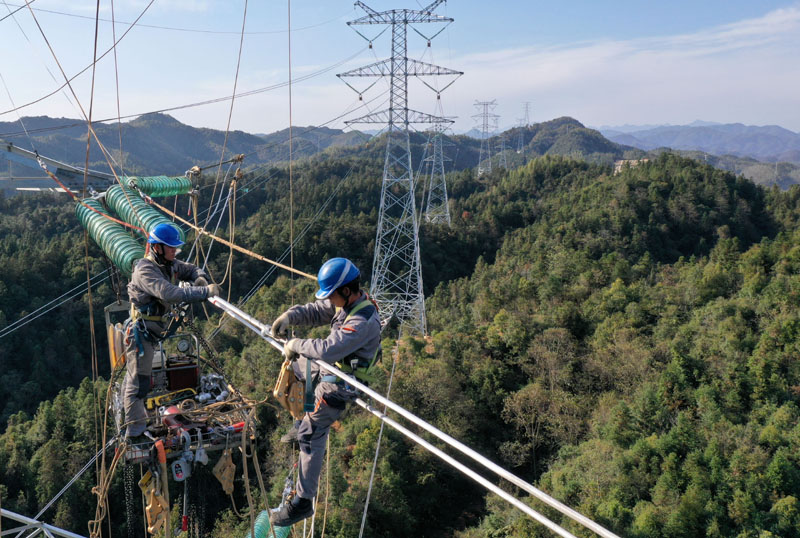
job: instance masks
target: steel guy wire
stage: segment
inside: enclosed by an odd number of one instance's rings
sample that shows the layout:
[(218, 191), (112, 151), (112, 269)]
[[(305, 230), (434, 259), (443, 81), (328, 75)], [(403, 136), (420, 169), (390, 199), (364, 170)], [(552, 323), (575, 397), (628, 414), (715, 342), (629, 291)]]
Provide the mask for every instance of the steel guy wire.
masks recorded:
[[(0, 339), (4, 338), (4, 337), (38, 318), (70, 300), (83, 294), (87, 290), (83, 289), (57, 304), (38, 314), (34, 317), (17, 326), (10, 330), (7, 327), (0, 331)], [(92, 284), (92, 286), (96, 286), (111, 277), (107, 276), (102, 279)], [(52, 300), (50, 304), (52, 304)]]
[[(210, 34), (223, 35), (240, 35), (239, 31), (212, 30), (174, 27), (144, 24), (138, 24), (139, 27), (146, 28), (179, 32)], [(74, 18), (85, 19), (95, 21), (94, 17), (59, 11), (40, 8), (36, 8), (35, 11)], [(291, 29), (293, 31), (300, 31), (317, 28), (339, 20), (347, 16), (350, 12), (344, 14), (313, 25), (305, 26)], [(245, 32), (245, 35), (267, 35), (285, 33), (287, 30), (266, 30), (264, 31), (251, 31)], [(99, 21), (109, 23), (129, 26), (133, 24), (129, 22), (117, 20), (100, 18)], [(15, 12), (25, 8), (27, 5), (20, 5), (8, 4), (17, 8)], [(1, 23), (6, 17), (0, 19)], [(30, 0), (31, 5), (35, 0)]]

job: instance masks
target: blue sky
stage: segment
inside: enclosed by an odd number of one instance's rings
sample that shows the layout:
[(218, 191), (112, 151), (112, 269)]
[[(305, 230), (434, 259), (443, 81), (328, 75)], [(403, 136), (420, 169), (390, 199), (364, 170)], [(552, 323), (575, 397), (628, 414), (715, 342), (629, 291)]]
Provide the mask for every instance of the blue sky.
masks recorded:
[[(496, 100), (500, 127), (514, 126), (522, 115), (523, 102), (530, 102), (533, 122), (567, 115), (591, 126), (631, 124), (683, 124), (698, 120), (766, 125), (772, 123), (800, 132), (800, 69), (800, 2), (770, 0), (638, 1), (563, 0), (559, 2), (511, 1), (486, 2), (451, 0), (436, 11), (456, 20), (427, 47), (424, 39), (409, 31), (409, 56), (466, 72), (441, 96), (443, 114), (456, 117), (455, 131), (472, 128), (475, 100)], [(129, 34), (120, 42), (117, 52), (121, 115), (130, 115), (228, 96), (232, 93), (245, 3), (233, 0), (156, 0)], [(360, 115), (384, 102), (387, 85), (381, 81), (364, 94), (364, 102), (334, 75), (389, 56), (389, 31), (377, 39), (372, 50), (345, 22), (364, 14), (348, 0), (293, 0), (292, 4), (292, 78), (312, 75), (340, 63), (336, 68), (293, 84), (291, 117), (295, 125), (320, 124), (345, 115), (327, 125), (342, 128), (344, 119)], [(63, 78), (27, 8), (0, 22), (0, 45), (5, 52), (0, 71), (7, 88), (0, 86), (0, 113), (43, 96), (63, 83)], [(237, 92), (245, 92), (278, 84), (288, 80), (287, 2), (249, 2)], [(65, 71), (71, 76), (92, 62), (95, 2), (80, 0), (37, 0), (30, 5)], [(282, 87), (235, 100), (231, 128), (252, 132), (271, 132), (289, 125), (288, 89)], [(115, 72), (112, 54), (99, 63), (95, 79), (94, 118), (116, 117)], [(230, 102), (224, 102), (169, 112), (181, 121), (199, 127), (226, 128)], [(19, 112), (23, 115), (81, 117), (73, 98), (58, 94)], [(438, 105), (434, 93), (418, 83), (411, 83), (411, 107), (433, 113)], [(130, 22), (142, 13), (150, 0), (117, 0), (114, 4), (116, 20)], [(92, 71), (87, 71), (73, 85), (82, 106), (88, 112)], [(377, 0), (366, 3), (378, 11), (395, 8), (419, 8), (424, 2)], [(98, 49), (104, 52), (112, 42), (111, 23), (101, 21)], [(19, 4), (19, 0), (0, 0), (0, 19)], [(101, 1), (101, 18), (111, 19), (111, 2)], [(0, 121), (16, 121), (17, 113), (5, 113)], [(361, 27), (375, 36), (382, 27)], [(424, 34), (439, 25), (419, 25)], [(118, 38), (129, 26), (118, 22)]]

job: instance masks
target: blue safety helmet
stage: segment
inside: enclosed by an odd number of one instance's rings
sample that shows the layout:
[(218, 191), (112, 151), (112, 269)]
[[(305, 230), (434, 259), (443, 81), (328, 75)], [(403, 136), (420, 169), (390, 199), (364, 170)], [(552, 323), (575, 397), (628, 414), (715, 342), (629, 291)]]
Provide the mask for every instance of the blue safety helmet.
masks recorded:
[(351, 261), (345, 258), (333, 258), (323, 264), (318, 273), (318, 279), (319, 289), (315, 295), (318, 299), (324, 299), (328, 297), (338, 288), (354, 280), (360, 276), (360, 271)]
[(153, 244), (164, 244), (168, 246), (177, 248), (184, 244), (180, 237), (179, 230), (171, 224), (167, 223), (160, 223), (151, 230), (148, 239), (148, 243)]

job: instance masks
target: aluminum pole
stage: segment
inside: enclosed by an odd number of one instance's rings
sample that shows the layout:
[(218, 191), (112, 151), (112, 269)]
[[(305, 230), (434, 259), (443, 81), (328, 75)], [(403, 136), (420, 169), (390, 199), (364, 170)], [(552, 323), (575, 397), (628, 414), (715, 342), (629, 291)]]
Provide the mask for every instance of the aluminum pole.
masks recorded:
[[(352, 385), (375, 400), (391, 409), (490, 470), (526, 491), (541, 501), (605, 538), (620, 538), (600, 525), (493, 462), (457, 440), (426, 422), (397, 404), (389, 400), (339, 369), (325, 362), (311, 359), (317, 366), (331, 374), (347, 380), (348, 384)], [(208, 301), (224, 310), (246, 325), (281, 352), (283, 348), (282, 344), (271, 336), (271, 329), (225, 300), (218, 297), (211, 297)]]

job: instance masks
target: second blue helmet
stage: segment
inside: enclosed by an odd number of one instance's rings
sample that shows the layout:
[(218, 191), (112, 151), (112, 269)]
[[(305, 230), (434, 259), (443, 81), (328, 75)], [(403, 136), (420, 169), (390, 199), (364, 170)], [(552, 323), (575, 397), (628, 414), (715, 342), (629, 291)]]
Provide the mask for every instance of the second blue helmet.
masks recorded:
[(332, 258), (323, 264), (318, 273), (318, 279), (319, 289), (314, 296), (319, 299), (324, 299), (328, 297), (338, 288), (354, 280), (360, 276), (360, 271), (351, 261), (345, 258)]

